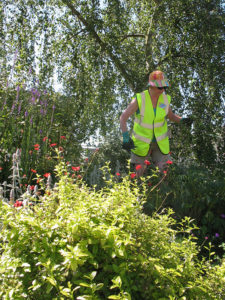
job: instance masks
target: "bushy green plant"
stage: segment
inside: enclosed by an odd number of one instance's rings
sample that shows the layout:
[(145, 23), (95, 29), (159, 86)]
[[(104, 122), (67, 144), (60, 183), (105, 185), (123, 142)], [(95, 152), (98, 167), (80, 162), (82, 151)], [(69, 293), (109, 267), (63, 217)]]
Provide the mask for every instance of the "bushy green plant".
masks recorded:
[(97, 191), (89, 187), (79, 178), (74, 181), (71, 177), (66, 175), (67, 167), (61, 162), (57, 167), (58, 184), (54, 191), (46, 191), (40, 203), (33, 208), (13, 208), (1, 202), (0, 217), (1, 230), (0, 235), (0, 295), (1, 299), (141, 299), (223, 299), (225, 291), (224, 286), (225, 264), (214, 267), (209, 259), (201, 261), (197, 258), (198, 250), (195, 238), (189, 233), (195, 229), (188, 218), (184, 219), (177, 228), (173, 229), (175, 222), (171, 215), (171, 211), (155, 214), (151, 217), (143, 214), (142, 208), (146, 190), (142, 187), (142, 198), (140, 198), (140, 191), (135, 181), (125, 176), (120, 182), (112, 176), (107, 182), (105, 187)]
[[(36, 83), (31, 89), (21, 84), (15, 86), (11, 84), (10, 86), (0, 86), (0, 145), (0, 182), (7, 181), (10, 174), (11, 162), (12, 155), (19, 149), (21, 150), (21, 167), (22, 171), (28, 178), (32, 177), (31, 168), (36, 170), (40, 173), (53, 172), (57, 162), (52, 157), (52, 152), (56, 146), (60, 148), (62, 153), (67, 158), (74, 159), (80, 156), (81, 148), (80, 143), (83, 141), (84, 137), (80, 132), (75, 134), (76, 123), (74, 120), (74, 112), (71, 106), (74, 102), (72, 98), (69, 99), (57, 93), (55, 93), (50, 89), (46, 90)], [(31, 181), (27, 184), (33, 184)]]
[[(196, 164), (185, 162), (187, 163), (173, 163), (170, 167), (166, 179), (155, 194), (154, 199), (160, 198), (160, 204), (166, 196), (166, 201), (164, 202), (162, 207), (170, 207), (174, 210), (176, 217), (181, 219), (187, 216), (195, 220), (196, 225), (199, 227), (198, 236), (203, 240), (205, 239), (213, 241), (213, 245), (218, 245), (225, 240), (225, 205), (223, 200), (224, 198), (224, 178), (223, 174), (214, 173), (208, 169), (195, 163)], [(159, 206), (151, 200), (151, 197), (146, 205), (149, 210), (149, 214)]]

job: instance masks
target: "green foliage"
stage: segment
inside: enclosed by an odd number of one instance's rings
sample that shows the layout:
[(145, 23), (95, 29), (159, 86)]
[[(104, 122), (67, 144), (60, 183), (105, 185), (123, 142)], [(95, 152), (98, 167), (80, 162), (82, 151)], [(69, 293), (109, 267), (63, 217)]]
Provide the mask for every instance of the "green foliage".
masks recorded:
[(222, 0), (178, 0), (170, 1), (154, 0), (137, 2), (132, 0), (126, 1), (85, 1), (81, 0), (75, 1), (61, 0), (55, 1), (29, 0), (24, 1), (1, 0), (0, 31), (3, 42), (0, 46), (1, 71), (4, 81), (28, 83), (33, 86), (37, 75), (43, 88), (55, 85), (55, 77), (60, 82), (65, 99), (74, 112), (73, 119), (76, 125), (73, 132), (83, 134), (87, 138), (97, 130), (103, 135), (112, 132), (112, 128), (118, 124), (118, 117), (130, 101), (133, 94), (146, 88), (149, 72), (158, 67), (166, 72), (171, 83), (172, 108), (179, 114), (188, 114), (194, 116), (196, 123), (194, 129), (181, 136), (175, 132), (173, 138), (176, 145), (181, 145), (178, 153), (186, 156), (191, 154), (200, 161), (212, 166), (223, 153), (223, 146), (224, 106), (223, 102), (224, 80), (223, 72), (224, 68), (224, 6)]
[[(54, 150), (57, 146), (61, 151), (61, 155), (72, 160), (79, 155), (81, 149), (80, 145), (84, 138), (85, 129), (76, 131), (77, 124), (74, 120), (74, 113), (71, 109), (71, 102), (54, 93), (41, 90), (40, 86), (30, 89), (22, 87), (18, 84), (16, 92), (10, 87), (3, 87), (0, 90), (0, 103), (1, 107), (0, 116), (0, 126), (1, 130), (0, 135), (0, 165), (2, 169), (0, 177), (0, 182), (7, 181), (10, 174), (11, 162), (10, 162), (12, 155), (17, 149), (21, 149), (21, 168), (23, 173), (20, 175), (26, 174), (27, 179), (31, 177), (32, 173), (30, 172), (31, 168), (36, 170), (40, 174), (47, 172), (53, 173), (56, 162), (54, 158)], [(32, 184), (29, 180), (28, 184)]]
[(169, 168), (167, 176), (165, 180), (154, 192), (154, 196), (151, 194), (150, 198), (145, 205), (146, 213), (150, 214), (161, 206), (161, 208), (169, 207), (173, 209), (177, 219), (182, 219), (187, 216), (194, 220), (195, 224), (199, 227), (197, 234), (200, 241), (212, 241), (217, 250), (217, 252), (221, 254), (221, 250), (217, 247), (225, 240), (225, 214), (224, 191), (224, 176), (219, 169), (212, 171), (196, 163), (186, 161), (186, 163), (173, 163)]
[[(172, 211), (156, 214), (150, 217), (142, 213), (143, 201), (139, 198), (140, 191), (134, 180), (124, 177), (121, 183), (116, 181), (113, 175), (106, 183), (106, 187), (98, 191), (85, 185), (80, 179), (75, 181), (65, 175), (67, 168), (62, 162), (57, 166), (58, 186), (50, 193), (46, 193), (43, 197), (40, 204), (31, 209), (27, 208), (13, 208), (1, 202), (0, 219), (1, 228), (0, 237), (0, 275), (0, 291), (1, 299), (151, 299), (222, 299), (225, 292), (224, 287), (225, 263), (214, 267), (211, 260), (199, 261), (196, 239), (189, 233), (194, 230), (189, 218), (185, 218), (179, 226), (171, 216)], [(147, 191), (142, 189), (143, 200)], [(176, 225), (177, 229), (172, 229)]]

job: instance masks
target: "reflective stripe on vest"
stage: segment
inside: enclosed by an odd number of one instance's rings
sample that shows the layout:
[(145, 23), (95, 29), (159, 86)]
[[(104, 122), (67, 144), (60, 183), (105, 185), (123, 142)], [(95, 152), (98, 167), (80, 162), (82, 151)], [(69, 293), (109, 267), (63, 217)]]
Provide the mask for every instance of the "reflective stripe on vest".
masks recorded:
[[(156, 115), (154, 114), (153, 107), (150, 96), (147, 90), (137, 95), (137, 99), (140, 110), (140, 114), (135, 114), (134, 127), (132, 135), (133, 139), (136, 149), (132, 150), (135, 154), (142, 156), (146, 155), (153, 137), (155, 134), (156, 141), (162, 153), (167, 154), (169, 151), (169, 144), (167, 127), (166, 116), (168, 114), (170, 101), (170, 95), (169, 97), (165, 94), (161, 94), (161, 98), (160, 96), (157, 103), (157, 108)], [(150, 101), (151, 102), (145, 102)]]

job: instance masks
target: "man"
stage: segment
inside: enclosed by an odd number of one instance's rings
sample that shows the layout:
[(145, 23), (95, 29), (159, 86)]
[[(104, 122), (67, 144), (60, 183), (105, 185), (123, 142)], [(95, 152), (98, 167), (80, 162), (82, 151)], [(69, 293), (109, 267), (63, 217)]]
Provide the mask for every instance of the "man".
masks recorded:
[[(157, 70), (150, 73), (148, 85), (149, 89), (137, 94), (127, 108), (122, 114), (120, 118), (120, 125), (123, 136), (123, 148), (130, 152), (131, 149), (131, 164), (140, 165), (137, 171), (137, 176), (142, 176), (145, 170), (148, 159), (151, 157), (154, 164), (162, 172), (169, 158), (169, 142), (167, 124), (166, 118), (173, 122), (191, 124), (192, 120), (189, 118), (183, 118), (173, 113), (170, 106), (171, 97), (165, 93), (166, 89), (169, 87), (169, 83), (162, 71)], [(129, 136), (126, 123), (129, 117), (135, 113), (134, 125), (132, 135), (132, 137)]]

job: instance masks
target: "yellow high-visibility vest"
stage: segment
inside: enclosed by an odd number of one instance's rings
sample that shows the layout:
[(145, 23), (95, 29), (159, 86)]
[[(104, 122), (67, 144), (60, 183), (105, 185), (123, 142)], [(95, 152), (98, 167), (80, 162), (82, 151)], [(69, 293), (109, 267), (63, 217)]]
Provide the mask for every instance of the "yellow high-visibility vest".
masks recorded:
[(167, 116), (171, 99), (170, 95), (162, 94), (160, 95), (157, 104), (156, 111), (156, 115), (155, 115), (151, 99), (148, 90), (145, 91), (136, 95), (137, 100), (140, 113), (135, 113), (135, 117), (133, 130), (132, 137), (134, 144), (136, 148), (131, 151), (138, 156), (145, 156), (147, 155), (152, 141), (155, 134), (156, 140), (160, 150), (164, 154), (168, 154), (170, 150), (169, 147), (169, 142), (167, 125), (166, 116)]

